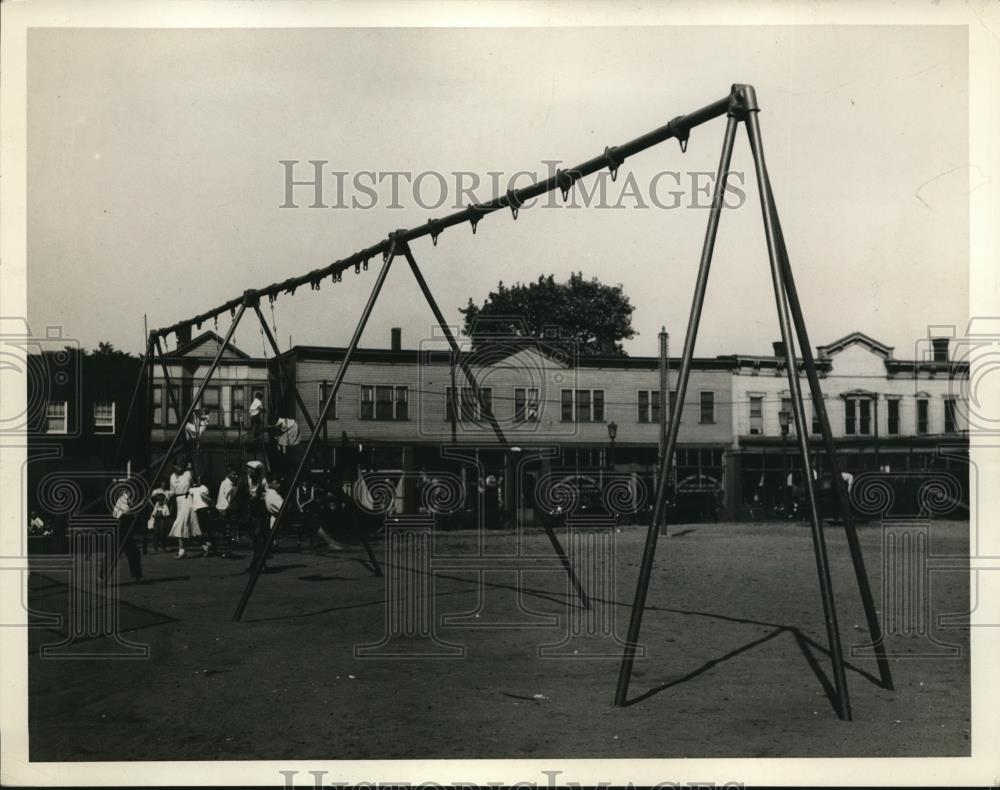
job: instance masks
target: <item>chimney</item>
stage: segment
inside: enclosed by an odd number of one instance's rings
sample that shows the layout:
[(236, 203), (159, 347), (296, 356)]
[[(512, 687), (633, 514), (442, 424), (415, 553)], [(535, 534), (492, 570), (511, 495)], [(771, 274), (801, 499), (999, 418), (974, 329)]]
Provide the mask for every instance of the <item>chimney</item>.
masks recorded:
[(774, 341), (772, 344), (774, 356), (780, 359), (785, 359), (785, 349), (783, 341)]
[(391, 351), (401, 351), (402, 345), (402, 330), (398, 327), (393, 327), (391, 330)]
[(931, 339), (933, 351), (933, 362), (947, 362), (949, 358), (949, 337), (935, 337)]

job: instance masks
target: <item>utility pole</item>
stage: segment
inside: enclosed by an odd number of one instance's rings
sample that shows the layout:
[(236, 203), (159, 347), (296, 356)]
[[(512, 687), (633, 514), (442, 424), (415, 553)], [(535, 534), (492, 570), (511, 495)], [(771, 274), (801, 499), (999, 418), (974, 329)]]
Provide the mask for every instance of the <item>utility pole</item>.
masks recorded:
[[(659, 335), (659, 400), (659, 423), (658, 468), (662, 469), (666, 461), (665, 455), (667, 440), (667, 430), (669, 419), (669, 373), (668, 368), (669, 334), (662, 325)], [(659, 530), (663, 530), (665, 520), (656, 526)]]

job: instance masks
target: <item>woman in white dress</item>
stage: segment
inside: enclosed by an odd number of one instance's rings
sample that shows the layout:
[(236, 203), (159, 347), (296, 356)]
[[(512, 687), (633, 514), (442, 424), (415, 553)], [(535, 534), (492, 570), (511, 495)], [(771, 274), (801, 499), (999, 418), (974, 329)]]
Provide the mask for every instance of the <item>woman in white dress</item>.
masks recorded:
[(200, 536), (201, 532), (198, 521), (197, 515), (193, 507), (191, 491), (193, 472), (189, 461), (186, 465), (176, 464), (170, 478), (170, 487), (171, 495), (176, 499), (176, 518), (170, 532), (169, 537), (178, 539), (179, 548), (177, 559), (185, 557), (184, 540)]

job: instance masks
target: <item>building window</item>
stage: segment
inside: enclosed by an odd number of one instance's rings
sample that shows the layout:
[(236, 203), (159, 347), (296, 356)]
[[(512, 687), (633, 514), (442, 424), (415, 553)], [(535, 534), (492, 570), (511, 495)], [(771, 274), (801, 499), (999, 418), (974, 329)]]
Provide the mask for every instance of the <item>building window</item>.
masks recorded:
[(218, 428), (221, 424), (220, 416), (221, 404), (221, 390), (219, 386), (212, 385), (205, 387), (201, 401), (201, 408), (207, 412), (208, 420), (206, 428)]
[[(327, 381), (321, 381), (318, 386), (318, 392), (317, 419), (322, 410), (324, 404), (332, 388), (332, 383)], [(334, 420), (338, 418), (337, 411), (337, 402), (335, 398), (327, 415), (327, 420)]]
[(46, 423), (46, 433), (53, 434), (64, 434), (68, 433), (68, 403), (64, 401), (62, 402), (50, 402), (47, 404)]
[(811, 431), (812, 433), (817, 435), (822, 433), (822, 427), (820, 417), (819, 409), (814, 401), (812, 410)]
[(700, 423), (715, 423), (715, 407), (714, 392), (710, 391), (702, 391), (700, 394)]
[(862, 435), (869, 435), (871, 432), (871, 408), (873, 401), (866, 398), (860, 400), (859, 404), (859, 433)]
[(408, 387), (404, 386), (395, 386), (395, 407), (394, 420), (408, 420)]
[(361, 386), (361, 420), (392, 421), (408, 420), (408, 387), (402, 386), (377, 385), (377, 386)]
[[(677, 393), (676, 390), (671, 390), (668, 394), (669, 407), (668, 408), (668, 416), (672, 419), (674, 413), (676, 408), (676, 397)], [(681, 413), (681, 417), (680, 421), (682, 421), (683, 416)]]
[(638, 410), (637, 419), (639, 423), (660, 423), (660, 391), (639, 390), (637, 396), (637, 406)]
[(94, 401), (94, 429), (95, 433), (104, 434), (115, 434), (115, 409), (116, 405), (114, 401)]
[(917, 408), (916, 427), (916, 433), (919, 435), (927, 434), (929, 431), (929, 421), (928, 417), (929, 411), (929, 400), (924, 398), (919, 398), (916, 403)]
[(899, 435), (900, 431), (900, 402), (898, 398), (891, 398), (886, 400), (887, 410), (887, 431), (888, 435)]
[[(458, 422), (476, 422), (488, 419), (488, 415), (493, 413), (492, 388), (478, 388), (482, 401), (482, 407), (472, 387), (460, 387), (459, 392), (459, 409)], [(446, 391), (446, 420), (451, 421), (453, 417), (455, 399), (452, 388), (448, 387)]]
[(154, 385), (152, 395), (153, 406), (152, 421), (153, 426), (162, 426), (163, 420), (163, 389), (161, 385)]
[(537, 422), (539, 418), (539, 390), (536, 388), (514, 388), (514, 423)]
[(956, 412), (956, 400), (953, 398), (946, 398), (944, 401), (944, 433), (953, 433), (957, 432)]
[(240, 426), (244, 423), (244, 419), (246, 403), (245, 399), (246, 391), (242, 385), (238, 385), (231, 388), (230, 399), (230, 412), (228, 416), (227, 427)]
[(872, 401), (870, 397), (850, 397), (845, 399), (845, 435), (869, 435), (871, 431), (871, 411)]
[(581, 389), (579, 390), (562, 390), (562, 421), (569, 422), (574, 420), (578, 422), (604, 422), (604, 390), (587, 390)]
[(374, 387), (368, 386), (362, 386), (360, 390), (361, 397), (360, 412), (360, 420), (370, 420), (374, 419)]
[(751, 395), (749, 398), (749, 431), (750, 435), (763, 435), (764, 431), (763, 420), (763, 397), (759, 395)]

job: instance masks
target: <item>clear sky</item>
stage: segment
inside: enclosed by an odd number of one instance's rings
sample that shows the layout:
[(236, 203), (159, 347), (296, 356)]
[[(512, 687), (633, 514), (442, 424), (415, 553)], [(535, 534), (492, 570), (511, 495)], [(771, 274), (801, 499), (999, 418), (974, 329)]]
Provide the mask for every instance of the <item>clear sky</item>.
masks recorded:
[[(968, 55), (963, 27), (840, 27), (754, 28), (166, 30), (32, 30), (28, 50), (28, 296), (31, 327), (59, 324), (89, 347), (104, 339), (131, 351), (141, 351), (144, 312), (153, 328), (192, 316), (243, 292), (323, 265), (452, 208), (423, 209), (405, 184), (393, 209), (389, 182), (380, 185), (380, 204), (369, 209), (309, 208), (310, 190), (296, 190), (297, 209), (285, 209), (282, 160), (302, 160), (297, 177), (312, 175), (306, 160), (328, 160), (327, 171), (372, 171), (457, 172), (547, 173), (543, 160), (558, 159), (570, 166), (726, 95), (732, 82), (750, 82), (757, 88), (764, 146), (814, 345), (860, 329), (908, 356), (929, 325), (965, 325), (968, 309), (968, 192), (982, 180), (968, 159)], [(681, 171), (682, 208), (539, 208), (487, 217), (474, 237), (467, 225), (414, 244), (414, 251), (448, 319), (471, 297), (480, 302), (495, 284), (577, 271), (622, 285), (636, 307), (630, 354), (656, 354), (659, 325), (667, 324), (675, 353), (680, 348), (708, 212), (692, 192), (689, 172), (716, 170), (725, 120), (721, 118), (694, 131), (686, 155), (671, 140), (625, 163), (644, 191), (659, 171)], [(741, 132), (732, 169), (745, 172), (746, 203), (722, 218), (697, 354), (767, 353), (778, 332), (750, 152)], [(376, 274), (371, 271), (278, 299), (275, 312), (279, 343), (344, 345)], [(406, 347), (429, 334), (431, 318), (404, 263), (393, 271), (362, 344), (387, 346), (390, 326), (403, 326)], [(236, 340), (249, 353), (261, 353), (261, 336), (251, 325)], [(664, 202), (677, 184), (667, 176), (658, 193)], [(336, 181), (324, 182), (326, 203), (334, 203)], [(425, 199), (438, 195), (434, 179), (424, 180)]]

